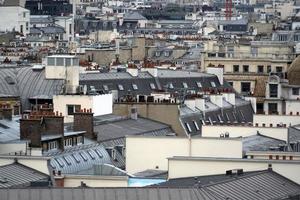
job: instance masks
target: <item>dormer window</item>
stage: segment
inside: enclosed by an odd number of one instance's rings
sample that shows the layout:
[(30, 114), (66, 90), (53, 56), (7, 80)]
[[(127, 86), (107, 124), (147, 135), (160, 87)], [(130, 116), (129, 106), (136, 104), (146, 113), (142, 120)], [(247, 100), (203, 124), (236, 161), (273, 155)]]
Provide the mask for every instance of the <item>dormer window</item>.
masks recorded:
[(103, 89), (106, 91), (110, 90), (109, 89), (107, 85), (103, 85)]
[(201, 82), (196, 82), (198, 88), (201, 88), (202, 86)]
[(188, 88), (188, 86), (186, 82), (184, 82), (182, 83), (184, 88)]
[(165, 57), (169, 57), (170, 56), (170, 52), (169, 51), (165, 51), (164, 54)]
[(154, 83), (150, 83), (150, 88), (153, 90), (157, 89), (156, 88)]
[(185, 124), (188, 131), (188, 132), (192, 132), (192, 130), (189, 124), (186, 122)]
[(119, 84), (118, 85), (118, 89), (121, 91), (125, 90), (124, 89), (123, 85)]
[(174, 87), (172, 83), (169, 83), (169, 89), (174, 89)]
[(133, 90), (138, 90), (138, 86), (136, 84), (132, 84)]
[(158, 51), (156, 51), (155, 54), (156, 57), (159, 57), (160, 56), (160, 52)]
[(215, 82), (211, 81), (211, 85), (212, 87), (216, 87), (216, 86)]
[(197, 131), (201, 130), (200, 129), (196, 121), (193, 121), (194, 124)]

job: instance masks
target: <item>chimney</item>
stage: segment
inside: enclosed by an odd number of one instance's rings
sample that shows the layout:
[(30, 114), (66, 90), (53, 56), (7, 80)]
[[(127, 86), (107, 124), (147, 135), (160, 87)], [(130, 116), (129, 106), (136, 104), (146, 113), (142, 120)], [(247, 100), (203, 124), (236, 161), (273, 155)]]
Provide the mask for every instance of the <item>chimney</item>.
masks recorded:
[(209, 95), (210, 99), (211, 102), (216, 105), (220, 107), (221, 109), (223, 106), (223, 96), (221, 95)]
[(138, 119), (138, 115), (137, 108), (136, 107), (132, 107), (130, 113), (130, 118), (134, 120), (137, 120)]
[(54, 180), (55, 182), (55, 186), (58, 187), (64, 187), (64, 177), (61, 173), (61, 171), (57, 171), (57, 173), (53, 173)]
[(235, 104), (235, 93), (224, 93), (222, 94), (226, 101), (228, 102), (234, 106)]
[(194, 111), (196, 111), (196, 100), (194, 99), (189, 99), (185, 100), (185, 105), (189, 108)]
[(11, 122), (12, 118), (12, 112), (13, 112), (12, 108), (11, 108), (8, 106), (2, 106), (4, 107), (0, 108), (1, 112), (0, 110), (1, 115), (0, 113), (0, 118), (1, 120), (1, 116), (2, 114), (2, 118), (8, 120), (10, 120)]
[(203, 98), (196, 98), (195, 100), (195, 104), (196, 108), (202, 111), (203, 113), (205, 110), (205, 99)]
[(31, 142), (31, 146), (34, 147), (41, 147), (41, 127), (40, 122), (41, 124), (41, 119), (20, 119), (20, 139), (23, 140), (30, 140)]
[(92, 109), (87, 110), (85, 109), (79, 112), (75, 112), (74, 115), (73, 130), (76, 131), (86, 131), (85, 136), (91, 139), (95, 139), (96, 137), (95, 132), (94, 134), (93, 116)]

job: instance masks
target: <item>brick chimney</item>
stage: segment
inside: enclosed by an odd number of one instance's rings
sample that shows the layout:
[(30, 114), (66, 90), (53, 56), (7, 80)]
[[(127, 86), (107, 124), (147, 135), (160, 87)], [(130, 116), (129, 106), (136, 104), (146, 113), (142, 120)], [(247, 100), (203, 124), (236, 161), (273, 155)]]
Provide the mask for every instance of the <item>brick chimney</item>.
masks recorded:
[(64, 175), (61, 174), (61, 171), (57, 171), (57, 174), (55, 170), (53, 170), (53, 175), (55, 182), (55, 187), (64, 187)]
[(7, 105), (0, 105), (0, 119), (12, 120), (13, 110), (9, 104), (5, 104)]
[(92, 109), (86, 110), (88, 109), (84, 109), (79, 112), (75, 112), (74, 115), (74, 119), (73, 130), (76, 131), (86, 131), (85, 136), (91, 139), (95, 139), (96, 137), (95, 132), (94, 134), (93, 116)]
[(31, 146), (36, 147), (41, 147), (41, 131), (42, 133), (40, 122), (41, 124), (41, 119), (33, 118), (29, 119), (20, 119), (20, 139), (23, 140), (30, 140), (31, 142)]

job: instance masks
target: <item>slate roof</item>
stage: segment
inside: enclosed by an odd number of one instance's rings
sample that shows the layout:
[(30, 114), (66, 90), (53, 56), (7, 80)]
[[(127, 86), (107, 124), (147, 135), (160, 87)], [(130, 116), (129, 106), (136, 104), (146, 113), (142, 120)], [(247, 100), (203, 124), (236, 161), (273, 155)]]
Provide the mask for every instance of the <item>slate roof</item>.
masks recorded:
[(57, 151), (53, 152), (49, 151), (43, 155), (46, 156), (52, 157), (50, 161), (50, 166), (55, 170), (60, 171), (64, 174), (75, 174), (79, 173), (83, 171), (87, 171), (95, 165), (111, 164), (111, 158), (106, 150), (103, 145), (96, 143), (94, 144), (84, 145), (80, 145), (68, 148), (62, 152)]
[(280, 175), (275, 172), (268, 170), (263, 170), (265, 171), (248, 172), (241, 175), (214, 175), (210, 176), (190, 177), (184, 178), (172, 179), (164, 183), (161, 183), (155, 186), (164, 187), (186, 187), (201, 188), (211, 192), (225, 199), (238, 200), (245, 199), (249, 200), (264, 199), (290, 199), (291, 196), (296, 195), (300, 195), (300, 187), (299, 185)]
[(124, 17), (124, 21), (132, 21), (143, 20), (147, 20), (144, 16), (137, 12), (127, 12), (126, 14), (125, 12), (123, 19)]
[(170, 126), (165, 124), (148, 119), (139, 117), (138, 118), (137, 120), (131, 119), (127, 119), (118, 121), (94, 126), (94, 130), (99, 133), (98, 134), (98, 141), (103, 141), (115, 139), (124, 137), (127, 135), (141, 135), (166, 129), (167, 131), (172, 132)]
[(24, 187), (29, 187), (31, 182), (40, 181), (47, 181), (49, 180), (49, 176), (40, 172), (30, 168), (18, 163), (14, 163), (8, 165), (0, 166), (0, 188)]
[(45, 79), (45, 70), (34, 70), (29, 66), (24, 66), (20, 67), (0, 67), (0, 93), (9, 95), (20, 96), (22, 105), (22, 109), (28, 109), (30, 104), (29, 103), (28, 98), (33, 96), (40, 95), (46, 95), (52, 98), (53, 94), (58, 93), (61, 89), (63, 84), (63, 80)]
[(255, 135), (244, 137), (242, 138), (243, 146), (243, 150), (244, 152), (253, 151), (270, 151), (270, 148), (273, 147), (277, 147), (281, 144), (286, 144), (286, 142), (281, 140), (276, 139), (262, 135), (258, 133)]
[(20, 133), (19, 129), (20, 125), (18, 119), (19, 118), (14, 118), (10, 121), (11, 120), (6, 120), (4, 119), (0, 120), (0, 143), (9, 142), (11, 142), (16, 141), (20, 139)]
[(4, 198), (0, 200), (30, 200), (34, 199), (45, 200), (81, 200), (85, 199), (92, 200), (154, 200), (209, 200), (224, 199), (224, 198), (217, 196), (206, 190), (202, 189), (178, 188), (123, 188), (57, 188), (45, 189), (37, 188), (33, 190), (23, 189), (0, 189), (0, 196)]

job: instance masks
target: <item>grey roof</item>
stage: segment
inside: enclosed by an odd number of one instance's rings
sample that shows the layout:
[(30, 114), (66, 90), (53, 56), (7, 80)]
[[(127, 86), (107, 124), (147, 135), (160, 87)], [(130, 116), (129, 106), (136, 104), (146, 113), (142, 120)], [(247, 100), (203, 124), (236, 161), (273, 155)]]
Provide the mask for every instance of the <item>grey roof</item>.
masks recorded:
[(262, 135), (258, 133), (255, 135), (250, 136), (246, 137), (243, 137), (242, 141), (243, 143), (243, 150), (244, 152), (253, 151), (269, 151), (271, 147), (277, 147), (281, 144), (286, 144), (286, 142), (281, 140), (276, 139)]
[(10, 121), (11, 120), (6, 120), (4, 119), (0, 120), (0, 143), (5, 142), (9, 142), (16, 141), (20, 139), (20, 135), (19, 126), (20, 128), (19, 120), (18, 118), (14, 118)]
[(267, 171), (263, 171), (263, 172), (242, 177), (235, 180), (224, 181), (223, 183), (215, 184), (205, 187), (208, 190), (224, 197), (227, 199), (237, 200), (244, 199), (254, 200), (259, 199), (290, 199), (294, 195), (300, 195), (300, 186), (297, 184), (274, 172)]
[(57, 94), (62, 88), (63, 80), (45, 79), (45, 70), (33, 70), (29, 65), (24, 67), (0, 67), (0, 93), (9, 95), (20, 96), (22, 105), (22, 109), (28, 109), (30, 104), (29, 103), (28, 98), (33, 96), (42, 95), (46, 95), (52, 98), (53, 94)]
[(149, 170), (145, 170), (134, 174), (135, 177), (140, 177), (155, 178), (163, 178), (167, 179), (168, 171), (163, 170), (147, 169)]
[(44, 156), (51, 156), (50, 164), (53, 169), (58, 170), (65, 174), (75, 174), (79, 173), (83, 171), (87, 171), (95, 165), (107, 164), (111, 164), (111, 158), (106, 150), (103, 145), (97, 143), (95, 144), (84, 145), (80, 145), (73, 147), (67, 148), (64, 152), (47, 152)]
[(30, 23), (33, 24), (50, 24), (54, 23), (54, 18), (48, 15), (31, 15), (30, 18)]
[(234, 20), (223, 20), (219, 21), (219, 24), (226, 25), (246, 25), (248, 24), (248, 20), (243, 18), (244, 19)]
[(124, 137), (127, 135), (140, 135), (162, 130), (166, 130), (170, 132), (172, 132), (170, 126), (162, 123), (161, 122), (157, 122), (149, 119), (138, 117), (138, 119), (137, 120), (131, 119), (127, 119), (114, 122), (97, 125), (94, 128), (97, 133), (98, 131), (98, 141), (103, 141), (120, 138)]
[(30, 183), (32, 182), (39, 181), (43, 181), (41, 180), (47, 181), (49, 178), (49, 176), (40, 172), (25, 166), (18, 163), (14, 163), (8, 165), (0, 166), (0, 188), (24, 187), (30, 186)]
[(94, 165), (90, 168), (85, 170), (80, 171), (77, 173), (75, 174), (80, 175), (87, 175), (104, 176), (128, 176), (128, 174), (124, 171), (112, 165), (108, 164), (102, 164), (100, 165)]
[(0, 189), (0, 196), (3, 198), (0, 200), (30, 200), (34, 199), (45, 200), (81, 200), (85, 199), (92, 200), (158, 200), (208, 200), (225, 199), (213, 194), (209, 191), (203, 189), (181, 188), (49, 188), (45, 189), (37, 188), (33, 190), (29, 189)]
[(124, 21), (128, 21), (143, 20), (147, 20), (144, 16), (137, 12), (128, 12), (124, 14)]
[(157, 184), (156, 186), (163, 187), (186, 187), (201, 188), (209, 191), (226, 199), (238, 200), (245, 199), (249, 200), (264, 199), (288, 199), (294, 195), (300, 195), (300, 186), (286, 178), (270, 170), (265, 170), (263, 171), (257, 171), (244, 173), (240, 175), (215, 175), (209, 176), (191, 177), (172, 179), (164, 183)]

